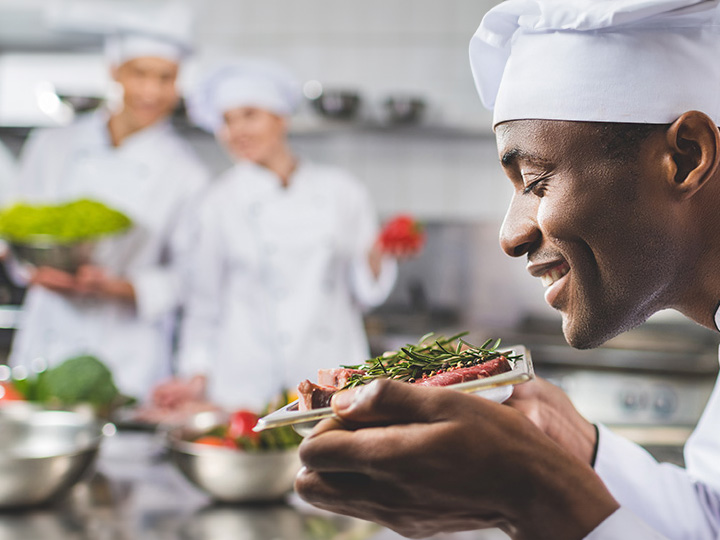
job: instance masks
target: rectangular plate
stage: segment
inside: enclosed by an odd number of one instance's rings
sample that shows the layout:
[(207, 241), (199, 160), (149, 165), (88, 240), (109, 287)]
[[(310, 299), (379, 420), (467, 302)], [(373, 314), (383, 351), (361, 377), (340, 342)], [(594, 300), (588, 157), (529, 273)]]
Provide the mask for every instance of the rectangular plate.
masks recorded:
[[(501, 402), (508, 398), (511, 393), (511, 388), (508, 393), (485, 392), (490, 390), (520, 384), (534, 378), (534, 371), (530, 353), (524, 346), (514, 346), (504, 350), (510, 352), (509, 356), (523, 355), (521, 359), (515, 361), (513, 369), (507, 372), (485, 378), (444, 387), (466, 393), (487, 393), (487, 397), (495, 401)], [(253, 431), (261, 431), (288, 425), (293, 425), (295, 430), (301, 435), (306, 436), (320, 420), (335, 416), (331, 407), (327, 407), (303, 411), (298, 410), (300, 400), (296, 400), (284, 407), (259, 419)]]

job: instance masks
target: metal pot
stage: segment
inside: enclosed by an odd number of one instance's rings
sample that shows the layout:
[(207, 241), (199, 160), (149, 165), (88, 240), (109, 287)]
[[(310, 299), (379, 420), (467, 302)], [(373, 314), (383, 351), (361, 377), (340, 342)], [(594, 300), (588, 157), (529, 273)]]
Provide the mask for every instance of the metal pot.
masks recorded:
[(319, 96), (311, 101), (314, 108), (322, 115), (328, 118), (346, 120), (356, 117), (361, 105), (362, 101), (358, 93), (352, 91), (336, 90), (323, 90)]
[(386, 113), (387, 121), (394, 124), (415, 124), (422, 120), (426, 107), (426, 103), (422, 98), (409, 96), (392, 96), (385, 99), (384, 106)]

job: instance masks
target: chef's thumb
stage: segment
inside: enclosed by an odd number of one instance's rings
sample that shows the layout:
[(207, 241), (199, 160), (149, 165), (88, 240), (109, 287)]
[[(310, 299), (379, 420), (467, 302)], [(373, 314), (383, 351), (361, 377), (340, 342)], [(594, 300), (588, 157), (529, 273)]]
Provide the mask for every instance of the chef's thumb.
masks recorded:
[(389, 424), (432, 421), (437, 411), (437, 398), (447, 392), (437, 392), (437, 388), (428, 388), (416, 387), (410, 384), (384, 379), (377, 379), (369, 384), (336, 393), (333, 397), (331, 404), (334, 411), (343, 423), (347, 425), (360, 424), (384, 425)]

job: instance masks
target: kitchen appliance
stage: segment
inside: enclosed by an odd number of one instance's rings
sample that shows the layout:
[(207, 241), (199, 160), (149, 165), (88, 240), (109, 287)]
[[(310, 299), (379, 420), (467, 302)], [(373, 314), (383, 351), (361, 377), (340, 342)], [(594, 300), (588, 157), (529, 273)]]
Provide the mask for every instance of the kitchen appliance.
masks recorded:
[(661, 460), (683, 465), (682, 448), (702, 413), (714, 386), (718, 368), (718, 337), (714, 332), (676, 317), (652, 319), (640, 327), (620, 335), (595, 350), (574, 350), (565, 343), (558, 318), (527, 317), (513, 332), (502, 332), (504, 341), (521, 342), (531, 350), (538, 375), (558, 385), (565, 391), (581, 414), (593, 422), (599, 422), (643, 446)]
[(61, 101), (69, 105), (76, 114), (80, 114), (92, 111), (100, 107), (104, 101), (103, 97), (80, 95), (69, 95), (59, 94), (58, 97)]

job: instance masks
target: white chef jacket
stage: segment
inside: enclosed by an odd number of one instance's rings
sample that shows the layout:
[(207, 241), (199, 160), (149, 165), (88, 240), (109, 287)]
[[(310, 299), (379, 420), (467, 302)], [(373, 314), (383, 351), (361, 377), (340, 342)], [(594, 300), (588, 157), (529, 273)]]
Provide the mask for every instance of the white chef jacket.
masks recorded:
[(382, 303), (391, 290), (398, 272), (394, 259), (383, 260), (380, 279), (373, 279), (366, 256), (377, 235), (377, 220), (368, 194), (362, 185), (340, 169), (301, 161), (285, 189), (278, 177), (266, 168), (241, 161), (214, 183), (200, 209), (195, 250), (190, 262), (187, 301), (181, 335), (179, 370), (185, 376), (204, 372), (209, 378), (209, 398), (226, 407), (250, 407), (258, 410), (285, 388), (292, 390), (304, 379), (316, 380), (317, 369), (362, 362), (369, 355), (362, 317), (362, 309)]
[(0, 201), (4, 201), (7, 200), (14, 185), (17, 173), (17, 167), (14, 159), (12, 155), (1, 142), (0, 145)]
[(111, 368), (120, 392), (140, 398), (145, 397), (153, 385), (170, 374), (172, 319), (179, 302), (181, 280), (176, 261), (178, 252), (182, 247), (190, 204), (207, 184), (208, 174), (189, 146), (176, 135), (169, 123), (162, 122), (127, 137), (118, 148), (112, 146), (107, 125), (109, 115), (103, 111), (90, 114), (69, 127), (40, 130), (31, 135), (23, 151), (16, 197), (23, 200), (54, 203), (81, 198), (96, 199), (127, 214), (133, 221), (132, 231), (120, 237), (103, 240), (96, 249), (94, 262), (112, 274), (130, 280), (135, 290), (136, 306), (94, 298), (71, 298), (40, 287), (31, 287), (25, 301), (19, 330), (14, 340), (10, 360), (12, 364), (27, 364), (42, 357), (50, 366), (81, 352), (96, 355)]
[[(717, 540), (720, 536), (720, 378), (699, 422), (685, 447), (686, 470), (671, 464), (660, 464), (645, 450), (599, 425), (599, 443), (595, 469), (622, 507), (585, 538), (589, 540), (631, 539), (636, 540), (656, 539), (685, 540)], [(720, 308), (715, 316), (716, 326), (720, 327)]]

